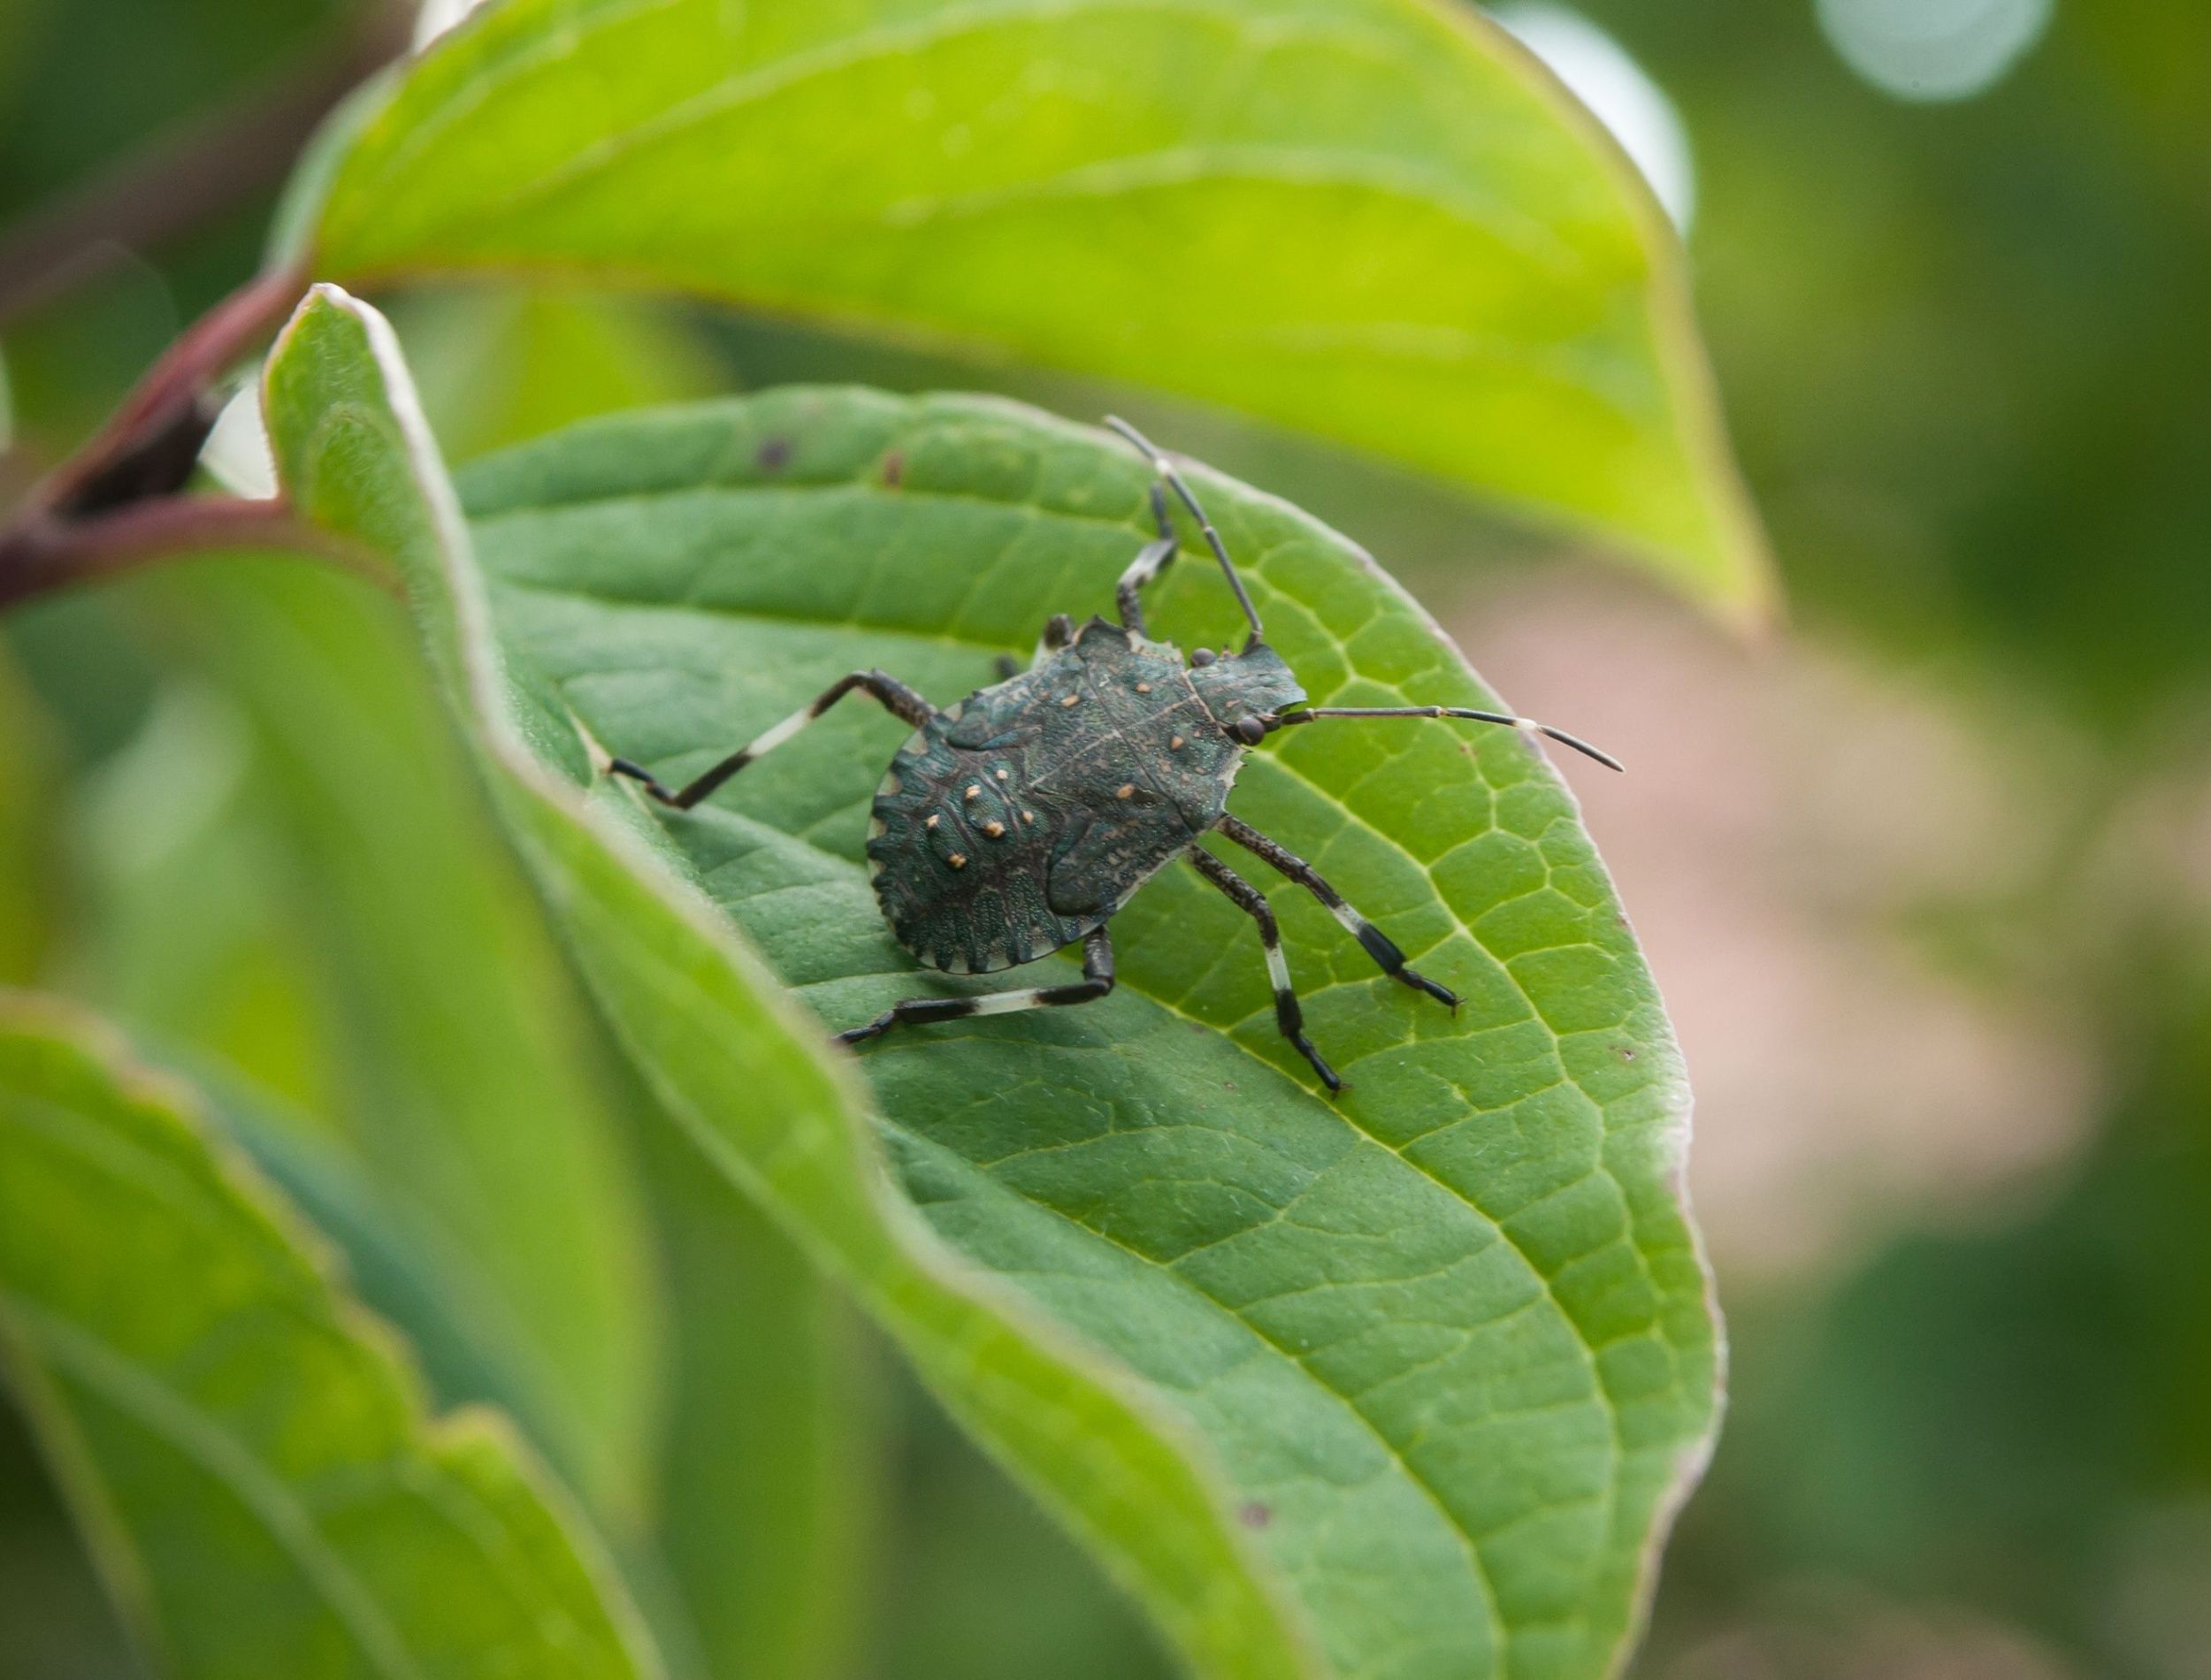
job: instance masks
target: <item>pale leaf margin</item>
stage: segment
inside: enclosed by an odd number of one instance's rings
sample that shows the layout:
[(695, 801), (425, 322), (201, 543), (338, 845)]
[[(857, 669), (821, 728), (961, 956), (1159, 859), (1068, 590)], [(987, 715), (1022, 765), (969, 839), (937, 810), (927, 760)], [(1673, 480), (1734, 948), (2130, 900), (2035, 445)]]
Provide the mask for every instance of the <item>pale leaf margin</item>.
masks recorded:
[(302, 515), (389, 557), (400, 567), (436, 671), (525, 863), (568, 935), (587, 982), (657, 1097), (709, 1162), (769, 1213), (814, 1262), (852, 1290), (970, 1432), (1079, 1536), (1201, 1676), (1267, 1680), (1325, 1673), (1286, 1591), (1236, 1522), (1233, 1495), (1197, 1441), (1123, 1374), (949, 1252), (892, 1189), (864, 1127), (861, 1083), (728, 920), (683, 877), (632, 801), (587, 795), (547, 768), (529, 742), (529, 706), (501, 667), (464, 521), (387, 323), (334, 285), (315, 286), (280, 337), (267, 365), (265, 401), (281, 482)]

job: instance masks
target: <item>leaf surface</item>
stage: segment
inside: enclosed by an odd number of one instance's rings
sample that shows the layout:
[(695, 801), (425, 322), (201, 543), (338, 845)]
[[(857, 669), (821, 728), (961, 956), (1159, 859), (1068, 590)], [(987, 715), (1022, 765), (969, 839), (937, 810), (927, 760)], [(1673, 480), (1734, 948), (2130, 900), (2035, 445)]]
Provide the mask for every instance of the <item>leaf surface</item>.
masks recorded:
[[(713, 1028), (702, 992), (732, 1004), (741, 958), (650, 946), (642, 905), (668, 892), (649, 870), (554, 890), (612, 1014), (639, 1062), (731, 1174), (769, 1197), (868, 1299), (972, 1428), (1033, 1478), (1207, 1672), (1294, 1672), (1304, 1642), (1339, 1675), (1597, 1676), (1617, 1662), (1636, 1615), (1664, 1518), (1702, 1461), (1713, 1417), (1716, 1325), (1677, 1188), (1687, 1095), (1660, 1005), (1564, 788), (1518, 737), (1419, 722), (1302, 729), (1246, 765), (1237, 809), (1311, 858), (1466, 1004), (1457, 1016), (1388, 982), (1318, 907), (1275, 891), (1313, 1032), (1353, 1087), (1332, 1107), (1276, 1035), (1251, 924), (1178, 865), (1115, 922), (1123, 985), (1098, 1005), (894, 1034), (864, 1058), (891, 1165), (933, 1231), (1021, 1302), (991, 1323), (994, 1348), (1063, 1359), (1062, 1338), (1110, 1355), (1099, 1389), (1126, 1409), (1083, 1418), (1024, 1408), (993, 1409), (1004, 1376), (944, 1357), (947, 1305), (909, 1310), (911, 1235), (827, 1124), (799, 1128), (769, 1081), (790, 1051)], [(989, 400), (803, 391), (584, 426), (473, 470), (467, 498), (508, 663), (479, 693), (601, 809), (652, 826), (630, 795), (593, 776), (608, 750), (683, 775), (798, 707), (844, 670), (880, 665), (948, 704), (1030, 642), (1049, 611), (1100, 607), (1140, 539), (1146, 474), (1106, 436)], [(904, 729), (859, 701), (841, 708), (668, 831), (690, 874), (824, 1018), (850, 1026), (902, 995), (977, 985), (917, 974), (884, 931), (859, 862), (868, 799)], [(1485, 704), (1489, 699), (1434, 627), (1349, 543), (1279, 502), (1206, 474), (1199, 485), (1251, 580), (1274, 640), (1318, 702)], [(1220, 579), (1193, 561), (1160, 588), (1155, 626), (1211, 645), (1234, 627)], [(1276, 1629), (1271, 1651), (1192, 1611), (1197, 1598)]]
[(1544, 71), (1471, 7), (1420, 0), (876, 0), (734, 7), (721, 0), (510, 0), (483, 10), (399, 77), (380, 108), (353, 108), (302, 177), (286, 221), (317, 272), (356, 284), (468, 270), (566, 271), (682, 288), (883, 334), (968, 345), (1227, 405), (1434, 472), (1630, 554), (1693, 597), (1742, 618), (1770, 605), (1763, 544), (1727, 454), (1672, 233), (1626, 159)]
[(391, 1337), (332, 1281), (315, 1240), (251, 1170), (205, 1135), (180, 1086), (149, 1076), (76, 1018), (19, 997), (0, 1007), (0, 1349), (113, 1588), (164, 1670), (186, 1676), (368, 1676), (394, 1680), (499, 1676), (629, 1676), (654, 1672), (632, 1641), (631, 1615), (586, 1536), (548, 1494), (527, 1451), (488, 1413), (425, 1421), (414, 1380)]

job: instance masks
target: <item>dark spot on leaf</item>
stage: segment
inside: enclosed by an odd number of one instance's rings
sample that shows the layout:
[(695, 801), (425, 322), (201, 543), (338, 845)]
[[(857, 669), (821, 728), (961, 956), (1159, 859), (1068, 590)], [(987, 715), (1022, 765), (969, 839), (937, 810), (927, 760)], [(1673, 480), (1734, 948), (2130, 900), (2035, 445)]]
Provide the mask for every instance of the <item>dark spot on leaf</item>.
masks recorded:
[(777, 472), (787, 464), (791, 454), (791, 445), (788, 439), (781, 438), (770, 438), (762, 441), (758, 449), (757, 459), (760, 468), (766, 472)]
[(881, 481), (886, 487), (896, 488), (902, 483), (905, 466), (902, 452), (891, 451), (884, 457), (880, 470)]
[(1637, 1052), (1633, 1046), (1623, 1044), (1616, 1047), (1616, 1053), (1623, 1062), (1631, 1062), (1635, 1059)]
[(1274, 1514), (1270, 1506), (1260, 1501), (1251, 1501), (1241, 1505), (1238, 1513), (1239, 1519), (1245, 1526), (1256, 1529), (1267, 1527), (1271, 1523)]

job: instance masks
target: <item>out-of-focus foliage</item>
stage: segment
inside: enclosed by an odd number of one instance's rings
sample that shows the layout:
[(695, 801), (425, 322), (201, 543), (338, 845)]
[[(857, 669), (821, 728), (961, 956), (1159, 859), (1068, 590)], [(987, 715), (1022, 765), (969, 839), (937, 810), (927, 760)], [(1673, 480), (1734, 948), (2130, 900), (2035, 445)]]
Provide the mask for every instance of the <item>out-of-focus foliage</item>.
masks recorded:
[(2211, 475), (2201, 469), (2211, 424), (2211, 321), (2201, 299), (2211, 241), (2201, 160), (2211, 143), (2211, 11), (2180, 0), (2060, 0), (2049, 34), (2002, 84), (1962, 105), (1901, 106), (1851, 75), (1820, 35), (1809, 4), (1710, 0), (1653, 9), (1608, 0), (1589, 9), (1618, 31), (1687, 112), (1703, 204), (1693, 247), (1702, 305), (1740, 445), (1787, 565), (1793, 601), (1817, 623), (1840, 619), (1917, 658), (2000, 660), (2007, 680), (2054, 686), (2116, 722), (2142, 722), (2202, 683), (2211, 631)]
[(1763, 546), (1728, 456), (1664, 219), (1582, 114), (1472, 10), (1415, 0), (1274, 0), (1271, 5), (914, 0), (727, 10), (718, 0), (678, 0), (644, 10), (593, 0), (504, 0), (463, 24), (326, 134), (286, 213), (285, 239), (317, 273), (358, 286), (471, 270), (617, 276), (893, 336), (932, 337), (1207, 399), (1426, 469), (1614, 546), (1735, 622), (1761, 622), (1772, 604)]
[(399, 1350), (340, 1293), (293, 1212), (208, 1136), (185, 1099), (81, 1025), (17, 998), (0, 1013), (0, 1353), (149, 1658), (182, 1677), (495, 1671), (518, 1662), (533, 1674), (602, 1680), (649, 1674), (631, 1642), (631, 1614), (598, 1556), (578, 1543), (529, 1455), (496, 1417), (481, 1413), (429, 1424)]

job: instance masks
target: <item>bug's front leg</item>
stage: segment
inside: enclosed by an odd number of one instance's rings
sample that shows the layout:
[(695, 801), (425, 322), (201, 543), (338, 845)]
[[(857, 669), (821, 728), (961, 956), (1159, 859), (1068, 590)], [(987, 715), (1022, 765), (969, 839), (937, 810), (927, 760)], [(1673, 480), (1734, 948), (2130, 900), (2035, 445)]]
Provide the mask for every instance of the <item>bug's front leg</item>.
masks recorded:
[(1347, 902), (1308, 862), (1233, 815), (1222, 818), (1218, 830), (1230, 840), (1258, 855), (1294, 882), (1306, 889), (1349, 930), (1383, 972), (1402, 983), (1429, 995), (1456, 1011), (1460, 1001), (1456, 994), (1411, 968), (1396, 944)]
[(1294, 991), (1286, 959), (1281, 952), (1278, 923), (1263, 894), (1228, 866), (1197, 845), (1186, 854), (1199, 874), (1218, 888), (1256, 921), (1273, 989), (1278, 1029), (1307, 1060), (1332, 1096), (1342, 1092), (1343, 1081), (1304, 1032), (1302, 1008)]
[(636, 780), (656, 801), (677, 809), (690, 809), (747, 765), (792, 737), (850, 692), (862, 690), (878, 700), (888, 711), (918, 729), (935, 716), (934, 707), (916, 691), (879, 670), (854, 671), (833, 684), (802, 710), (780, 722), (678, 790), (671, 791), (644, 768), (628, 759), (613, 759), (608, 767), (610, 773)]
[(896, 1004), (868, 1024), (837, 1035), (840, 1042), (853, 1045), (879, 1036), (895, 1027), (1018, 1012), (1040, 1007), (1066, 1006), (1094, 1001), (1109, 994), (1114, 988), (1114, 963), (1106, 928), (1099, 927), (1084, 937), (1083, 980), (1057, 986), (957, 997), (916, 997)]

